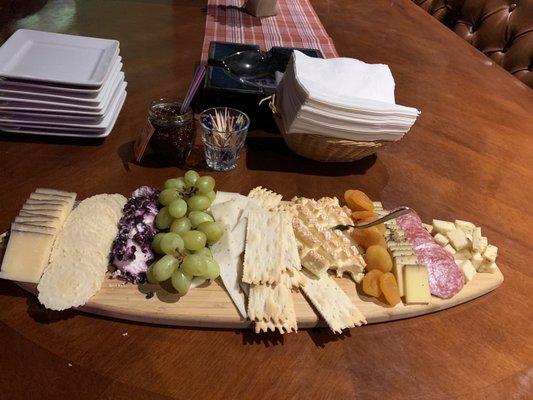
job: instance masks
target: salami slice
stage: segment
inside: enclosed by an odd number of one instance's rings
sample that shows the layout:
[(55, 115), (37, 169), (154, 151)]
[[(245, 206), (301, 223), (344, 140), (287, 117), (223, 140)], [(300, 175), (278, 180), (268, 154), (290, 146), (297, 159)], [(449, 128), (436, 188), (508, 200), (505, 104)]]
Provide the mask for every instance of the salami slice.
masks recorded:
[(413, 212), (397, 218), (397, 222), (404, 232), (406, 237), (409, 241), (416, 255), (419, 262), (428, 268), (430, 293), (441, 298), (451, 298), (461, 290), (464, 284), (462, 273), (456, 264), (452, 255), (435, 242), (433, 238), (424, 227), (421, 220), (417, 214)]

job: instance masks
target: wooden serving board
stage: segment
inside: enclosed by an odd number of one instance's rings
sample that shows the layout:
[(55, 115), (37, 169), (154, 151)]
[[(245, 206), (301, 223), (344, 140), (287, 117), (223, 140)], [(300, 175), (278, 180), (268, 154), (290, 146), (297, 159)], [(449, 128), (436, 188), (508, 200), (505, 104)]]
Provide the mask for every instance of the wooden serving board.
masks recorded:
[[(123, 319), (148, 323), (193, 327), (226, 328), (249, 328), (254, 325), (250, 322), (241, 318), (230, 297), (219, 280), (190, 290), (185, 296), (181, 297), (163, 289), (158, 285), (151, 284), (137, 285), (123, 282), (119, 280), (107, 278), (104, 282), (101, 290), (85, 305), (78, 309), (84, 312)], [(445, 300), (433, 297), (430, 305), (407, 305), (400, 304), (394, 307), (388, 306), (372, 298), (358, 294), (355, 283), (348, 278), (335, 278), (337, 282), (353, 301), (366, 318), (368, 323), (375, 323), (400, 319), (423, 315), (455, 306), (479, 297), (497, 288), (503, 281), (503, 276), (498, 269), (495, 273), (479, 273), (452, 299)], [(298, 328), (309, 328), (319, 326), (325, 326), (325, 322), (320, 318), (301, 293), (293, 293)], [(35, 285), (19, 283), (22, 287), (33, 292), (37, 291)]]

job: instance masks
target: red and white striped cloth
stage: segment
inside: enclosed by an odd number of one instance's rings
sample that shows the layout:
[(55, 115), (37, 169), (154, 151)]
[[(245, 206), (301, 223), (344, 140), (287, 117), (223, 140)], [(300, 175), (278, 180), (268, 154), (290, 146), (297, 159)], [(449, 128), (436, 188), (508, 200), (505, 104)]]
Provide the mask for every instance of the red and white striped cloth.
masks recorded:
[(331, 39), (325, 30), (318, 17), (308, 0), (279, 0), (280, 12), (276, 16), (264, 18), (256, 18), (241, 10), (244, 0), (208, 0), (206, 25), (202, 55), (202, 63), (207, 61), (210, 42), (215, 41), (254, 44), (259, 45), (261, 49), (266, 51), (275, 46), (307, 48), (312, 48), (321, 50), (325, 58), (337, 57), (338, 55)]

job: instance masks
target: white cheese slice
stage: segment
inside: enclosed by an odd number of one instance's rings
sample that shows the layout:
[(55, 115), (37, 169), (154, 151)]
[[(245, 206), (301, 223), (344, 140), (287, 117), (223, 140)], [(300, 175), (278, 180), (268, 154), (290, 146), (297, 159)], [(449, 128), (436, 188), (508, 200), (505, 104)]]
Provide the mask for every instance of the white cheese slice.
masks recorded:
[(429, 304), (431, 301), (431, 295), (429, 285), (428, 271), (426, 267), (419, 265), (406, 265), (403, 269), (404, 292), (405, 296), (405, 304)]
[(48, 263), (54, 239), (54, 235), (43, 233), (31, 232), (27, 232), (12, 230), (8, 242), (0, 271), (0, 278), (9, 280), (33, 283), (38, 283), (45, 268)]
[(434, 219), (432, 223), (435, 232), (443, 234), (445, 234), (449, 231), (456, 229), (456, 227), (454, 223), (453, 222)]
[(57, 218), (61, 220), (63, 216), (63, 214), (62, 210), (26, 210), (23, 209), (19, 211), (19, 216), (36, 216), (40, 217)]
[(455, 250), (459, 251), (467, 248), (471, 245), (468, 239), (463, 231), (459, 229), (454, 229), (447, 232), (446, 235), (450, 241), (451, 245), (453, 246)]
[(250, 200), (247, 197), (243, 196), (224, 202), (215, 204), (211, 206), (210, 211), (214, 219), (219, 222), (223, 224), (227, 229), (232, 230), (240, 219)]
[(29, 232), (43, 233), (47, 234), (54, 235), (57, 233), (57, 228), (48, 226), (40, 225), (25, 223), (18, 223), (16, 222), (11, 224), (11, 229), (13, 230)]
[(30, 204), (26, 203), (22, 206), (22, 210), (56, 210), (61, 211), (64, 207), (60, 204), (52, 204), (48, 203), (44, 204), (45, 203), (39, 204)]
[(230, 201), (241, 199), (243, 198), (248, 199), (247, 197), (241, 194), (232, 192), (217, 191), (215, 199), (212, 204), (211, 207), (214, 205), (225, 202)]
[(20, 216), (16, 216), (14, 222), (16, 223), (32, 225), (43, 226), (54, 228), (58, 228), (59, 224), (59, 220), (57, 219), (49, 219), (47, 220), (43, 218), (38, 218), (40, 217), (34, 218), (32, 217), (28, 218)]
[(215, 260), (216, 260), (220, 267), (220, 276), (223, 283), (237, 309), (241, 316), (245, 319), (247, 318), (245, 300), (240, 287), (241, 278), (240, 277), (239, 268), (242, 272), (242, 263), (240, 263), (240, 254), (236, 255), (232, 254), (230, 242), (231, 242), (231, 232), (226, 231), (221, 239), (216, 243), (211, 246), (211, 251)]
[(45, 194), (61, 196), (70, 198), (74, 198), (76, 197), (76, 193), (72, 192), (68, 192), (60, 190), (47, 188), (36, 188), (35, 193), (41, 194)]
[(69, 200), (74, 197), (54, 194), (46, 194), (33, 192), (32, 194), (31, 192), (29, 199), (45, 201), (50, 201), (48, 200), (55, 201), (69, 201)]

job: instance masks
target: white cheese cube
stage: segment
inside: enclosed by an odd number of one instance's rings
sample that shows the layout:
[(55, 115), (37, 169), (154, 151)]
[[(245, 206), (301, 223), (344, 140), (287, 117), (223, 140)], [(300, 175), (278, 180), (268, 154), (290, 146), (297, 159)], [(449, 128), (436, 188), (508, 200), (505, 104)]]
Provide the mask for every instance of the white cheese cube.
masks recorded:
[(480, 246), (481, 244), (481, 229), (480, 227), (476, 227), (473, 231), (472, 234), (472, 249), (475, 251), (481, 252)]
[(471, 261), (467, 260), (465, 260), (460, 264), (460, 268), (464, 278), (465, 282), (467, 283), (471, 281), (477, 272)]
[(456, 253), (456, 250), (453, 248), (451, 244), (448, 244), (443, 247), (443, 248), (448, 251), (452, 255)]
[(406, 304), (429, 304), (431, 300), (427, 268), (419, 265), (406, 265), (403, 269), (404, 291)]
[(449, 231), (456, 229), (456, 225), (452, 222), (434, 219), (432, 224), (435, 231), (435, 232), (444, 234)]
[(497, 255), (498, 249), (496, 246), (492, 245), (488, 245), (483, 253), (483, 257), (487, 260), (491, 262), (495, 262)]
[(472, 253), (467, 249), (463, 249), (459, 251), (458, 251), (453, 255), (455, 260), (470, 260), (472, 257)]
[(465, 234), (462, 230), (458, 229), (453, 229), (455, 230), (448, 231), (446, 234), (452, 246), (458, 251), (469, 248), (470, 244)]
[(437, 233), (434, 237), (435, 242), (444, 247), (446, 245), (449, 243), (449, 239), (444, 235), (440, 233)]
[(487, 273), (494, 273), (496, 270), (498, 268), (496, 263), (495, 262), (491, 262), (487, 260), (484, 260), (482, 264), (480, 266), (478, 272)]
[(482, 236), (479, 240), (478, 244), (476, 247), (476, 251), (482, 254), (484, 252), (488, 245), (488, 241), (487, 237)]
[(482, 255), (479, 253), (474, 253), (472, 256), (472, 258), (470, 260), (476, 270), (479, 270), (479, 268), (484, 260)]
[(433, 231), (433, 226), (428, 224), (423, 223), (424, 228), (431, 234)]
[(455, 224), (456, 228), (461, 230), (465, 233), (469, 234), (473, 234), (472, 233), (475, 228), (475, 225), (472, 223), (467, 221), (459, 220), (455, 220)]

